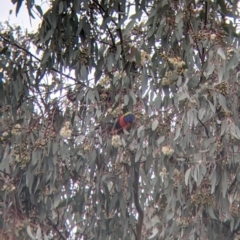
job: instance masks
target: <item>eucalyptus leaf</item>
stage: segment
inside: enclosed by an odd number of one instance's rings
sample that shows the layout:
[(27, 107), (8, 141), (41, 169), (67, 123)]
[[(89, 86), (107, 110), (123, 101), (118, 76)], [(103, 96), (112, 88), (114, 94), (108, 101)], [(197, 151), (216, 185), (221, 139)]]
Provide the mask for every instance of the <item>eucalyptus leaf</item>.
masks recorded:
[(155, 119), (152, 123), (152, 131), (155, 131), (159, 123), (157, 119)]
[(31, 227), (28, 225), (26, 229), (28, 234), (31, 239), (35, 239), (34, 235), (33, 235)]
[(225, 54), (222, 48), (218, 48), (218, 51), (217, 52), (220, 57), (225, 60), (226, 58)]
[(191, 169), (188, 169), (185, 174), (185, 182), (186, 186), (188, 186), (190, 174), (191, 173)]

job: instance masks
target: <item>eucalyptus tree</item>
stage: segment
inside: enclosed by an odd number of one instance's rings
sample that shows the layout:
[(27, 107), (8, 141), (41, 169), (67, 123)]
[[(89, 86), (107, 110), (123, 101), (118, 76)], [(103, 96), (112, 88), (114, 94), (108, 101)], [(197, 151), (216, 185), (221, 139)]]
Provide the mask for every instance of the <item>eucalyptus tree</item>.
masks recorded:
[[(46, 11), (33, 0), (28, 0), (24, 7), (23, 0), (14, 0), (17, 14), (21, 8), (27, 8), (30, 18), (40, 18), (39, 28), (32, 34), (17, 26), (1, 23), (0, 40), (0, 141), (0, 233), (2, 239), (185, 239), (238, 239), (240, 217), (239, 212), (239, 163), (240, 159), (239, 84), (239, 66), (238, 1), (198, 1), (162, 0), (149, 1), (117, 0), (93, 1), (67, 0), (41, 1), (48, 4)], [(126, 111), (132, 111), (136, 118), (131, 129), (118, 135), (113, 131), (116, 119)]]

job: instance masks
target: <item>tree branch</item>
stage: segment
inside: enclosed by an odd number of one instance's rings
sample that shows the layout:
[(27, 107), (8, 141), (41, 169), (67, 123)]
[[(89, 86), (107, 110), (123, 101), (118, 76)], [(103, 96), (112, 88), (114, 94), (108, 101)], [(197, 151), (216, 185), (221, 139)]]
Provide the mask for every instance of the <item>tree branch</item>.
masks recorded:
[(47, 218), (48, 220), (50, 225), (54, 228), (60, 237), (61, 239), (66, 240), (68, 239), (66, 238), (65, 238), (59, 230), (58, 231), (57, 225), (54, 224), (51, 219), (50, 220), (48, 216)]
[(138, 221), (136, 225), (136, 240), (141, 240), (142, 231), (143, 223), (144, 214), (139, 201), (139, 173), (140, 161), (135, 165), (134, 172), (134, 180), (133, 184), (134, 194), (134, 200), (135, 206), (139, 216), (138, 217)]
[[(4, 39), (4, 41), (11, 45), (16, 47), (26, 53), (30, 56), (36, 60), (41, 63), (41, 59), (36, 56), (26, 49), (15, 43), (11, 43), (8, 39), (1, 34), (0, 33), (0, 37)], [(67, 78), (75, 81), (76, 82), (76, 78), (74, 78), (68, 75), (63, 73), (56, 69), (57, 68), (52, 67), (51, 70)], [(77, 83), (81, 84), (86, 87), (88, 86), (84, 83), (79, 81), (77, 81)]]
[[(206, 28), (207, 22), (208, 7), (208, 3), (209, 2), (205, 1), (205, 13), (204, 24), (204, 28)], [(201, 56), (201, 60), (202, 66), (203, 66), (205, 58), (205, 48), (203, 47)]]
[(119, 35), (121, 46), (122, 49), (121, 52), (123, 59), (123, 64), (125, 67), (126, 62), (125, 57), (123, 53), (124, 45), (122, 33), (120, 25), (121, 19), (121, 13), (120, 15), (121, 11), (121, 6), (119, 2), (118, 7), (118, 12), (119, 10), (118, 19), (119, 27), (117, 28)]
[(101, 4), (98, 4), (100, 3), (96, 0), (94, 0), (94, 1), (101, 10), (102, 8), (102, 11), (107, 15), (105, 16), (110, 17), (112, 22), (118, 27), (118, 25), (116, 21), (110, 16), (109, 15), (106, 11)]
[[(105, 13), (108, 18), (109, 16), (109, 15), (106, 11), (101, 4), (98, 4), (100, 3), (96, 0), (94, 1), (99, 8), (100, 12), (101, 16), (102, 14), (103, 20), (104, 18), (103, 12)], [(111, 31), (107, 25), (106, 26), (106, 27), (112, 41), (112, 43), (114, 47), (116, 46), (114, 37), (113, 36), (111, 32)]]
[(206, 126), (200, 119), (197, 111), (197, 118), (198, 120), (204, 128), (206, 133), (207, 137), (210, 138), (207, 127)]

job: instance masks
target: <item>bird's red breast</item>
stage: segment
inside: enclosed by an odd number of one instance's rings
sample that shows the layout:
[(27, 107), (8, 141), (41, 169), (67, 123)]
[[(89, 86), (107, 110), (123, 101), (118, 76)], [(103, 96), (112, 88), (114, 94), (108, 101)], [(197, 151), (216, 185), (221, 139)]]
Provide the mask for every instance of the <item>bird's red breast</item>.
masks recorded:
[(115, 129), (117, 132), (118, 133), (123, 133), (123, 129), (129, 130), (131, 127), (133, 123), (135, 117), (133, 113), (129, 112), (126, 113), (118, 118), (117, 123), (116, 121)]
[(131, 125), (130, 123), (125, 122), (124, 117), (126, 116), (123, 115), (119, 117), (119, 124), (122, 129), (125, 128), (126, 129), (130, 129)]
[(127, 124), (124, 120), (124, 115), (123, 115), (119, 117), (119, 124), (121, 128), (124, 128), (126, 125)]

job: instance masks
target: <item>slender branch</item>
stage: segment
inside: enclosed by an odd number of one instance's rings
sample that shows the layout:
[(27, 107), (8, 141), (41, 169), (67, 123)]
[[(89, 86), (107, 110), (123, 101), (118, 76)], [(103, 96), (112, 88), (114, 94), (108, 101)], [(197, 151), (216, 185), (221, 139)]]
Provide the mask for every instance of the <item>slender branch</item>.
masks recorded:
[[(198, 42), (196, 37), (194, 37), (194, 39), (197, 49), (199, 56), (202, 62), (202, 55), (198, 45)], [(192, 31), (193, 31), (194, 34), (194, 30), (193, 27), (191, 23), (189, 23), (190, 26)]]
[(144, 6), (143, 10), (148, 17), (149, 15), (149, 14)]
[(137, 239), (137, 235), (135, 230), (134, 229), (132, 225), (130, 225), (131, 228), (136, 239)]
[(0, 172), (10, 177), (13, 177), (11, 175), (2, 170), (0, 170)]
[(127, 64), (126, 63), (125, 57), (123, 53), (124, 45), (122, 33), (120, 25), (121, 20), (121, 16), (120, 11), (121, 13), (121, 6), (119, 2), (118, 7), (118, 12), (119, 10), (118, 19), (119, 27), (117, 28), (119, 35), (121, 46), (122, 49), (121, 50), (122, 55), (123, 59), (123, 65)]
[(99, 8), (103, 10), (102, 11), (107, 15), (105, 16), (110, 17), (112, 22), (118, 27), (118, 25), (116, 21), (110, 16), (109, 15), (106, 11), (101, 4), (98, 4), (100, 3), (96, 0), (94, 0), (94, 4), (95, 2)]
[(197, 118), (198, 120), (205, 129), (206, 134), (208, 138), (210, 138), (207, 127), (206, 126), (200, 119), (198, 113), (197, 114)]
[[(98, 1), (94, 1), (97, 5), (99, 7), (100, 13), (102, 16), (104, 20), (104, 18), (103, 11), (105, 13), (107, 17), (109, 17), (108, 13), (106, 11), (101, 5), (101, 4), (98, 3)], [(111, 38), (113, 46), (115, 47), (116, 46), (114, 37), (113, 36), (111, 31), (107, 25), (106, 26), (107, 30)]]
[[(208, 7), (208, 3), (209, 2), (205, 1), (205, 13), (204, 24), (204, 28), (206, 28), (207, 22)], [(205, 58), (205, 49), (203, 46), (201, 60), (202, 66), (203, 66)]]
[(51, 219), (50, 220), (48, 216), (47, 218), (50, 224), (56, 231), (60, 237), (61, 239), (66, 240), (68, 239), (64, 237), (57, 227), (58, 226), (54, 224)]
[(139, 174), (140, 160), (136, 165), (134, 171), (134, 180), (133, 184), (134, 194), (134, 200), (136, 209), (138, 213), (138, 221), (136, 225), (136, 240), (141, 240), (142, 231), (143, 223), (144, 214), (139, 201)]

